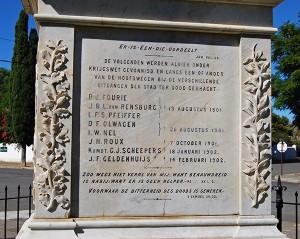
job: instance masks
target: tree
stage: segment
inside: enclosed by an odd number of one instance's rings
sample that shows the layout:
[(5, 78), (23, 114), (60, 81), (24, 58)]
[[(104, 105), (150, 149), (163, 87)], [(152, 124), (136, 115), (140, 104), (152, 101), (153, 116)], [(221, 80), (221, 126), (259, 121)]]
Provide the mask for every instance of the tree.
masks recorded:
[(289, 121), (287, 117), (284, 116), (280, 117), (279, 115), (272, 113), (272, 143), (273, 145), (276, 144), (281, 141), (288, 142), (290, 141), (292, 136), (293, 136), (293, 128), (290, 124), (289, 126)]
[(0, 68), (0, 113), (2, 113), (4, 109), (8, 108), (8, 105), (9, 101), (5, 101), (5, 99), (4, 99), (9, 93), (9, 88), (7, 88), (7, 81), (9, 84), (9, 81), (10, 71), (4, 68)]
[(294, 144), (296, 145), (297, 153), (297, 157), (300, 157), (300, 129), (298, 127), (294, 127), (293, 135), (293, 139), (292, 139)]
[(5, 143), (10, 143), (11, 136), (10, 138), (9, 124), (10, 110), (9, 112), (10, 98), (10, 71), (6, 69), (2, 68), (0, 68), (0, 142)]
[(2, 91), (2, 88), (1, 90), (2, 86), (1, 88), (2, 84), (4, 83), (4, 79), (10, 75), (10, 71), (4, 68), (0, 68), (0, 96)]
[(21, 161), (22, 165), (26, 165), (26, 145), (31, 145), (33, 142), (34, 118), (34, 98), (35, 86), (34, 81), (35, 77), (35, 73), (32, 72), (35, 65), (35, 60), (33, 64), (33, 55), (36, 54), (36, 50), (37, 36), (36, 31), (31, 31), (30, 38), (28, 41), (28, 17), (23, 9), (20, 13), (18, 20), (15, 27), (15, 42), (11, 68), (11, 80), (12, 84), (11, 91), (11, 130), (14, 142), (21, 144)]
[(29, 46), (28, 63), (28, 67), (29, 75), (28, 82), (27, 82), (29, 86), (28, 93), (28, 103), (29, 101), (28, 108), (28, 112), (30, 116), (28, 124), (29, 127), (27, 131), (29, 137), (31, 137), (26, 140), (28, 142), (32, 142), (34, 133), (34, 127), (35, 123), (34, 119), (35, 113), (35, 91), (36, 71), (36, 57), (37, 53), (38, 37), (37, 32), (35, 29), (31, 29), (29, 37)]
[[(288, 21), (282, 25), (279, 29), (278, 33), (273, 37), (272, 42), (272, 60), (275, 64), (276, 73), (273, 77), (273, 81), (272, 86), (273, 96), (275, 99), (274, 103), (274, 107), (280, 109), (289, 109), (294, 115), (293, 125), (300, 127), (300, 58), (300, 28), (299, 24), (291, 23)], [(299, 13), (299, 23), (300, 21), (300, 11)]]

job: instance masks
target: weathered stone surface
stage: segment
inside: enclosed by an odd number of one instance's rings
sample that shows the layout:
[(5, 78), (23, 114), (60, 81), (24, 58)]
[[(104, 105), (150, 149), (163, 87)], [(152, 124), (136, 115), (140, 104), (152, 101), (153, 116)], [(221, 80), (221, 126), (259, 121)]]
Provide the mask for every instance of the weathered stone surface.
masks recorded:
[(277, 219), (270, 215), (271, 196), (270, 115), (271, 110), (270, 89), (270, 35), (277, 31), (272, 26), (272, 7), (280, 1), (229, 1), (169, 1), (151, 0), (103, 1), (70, 1), (41, 0), (33, 2), (35, 17), (40, 27), (40, 39), (38, 60), (36, 133), (35, 144), (35, 213), (22, 229), (18, 238), (57, 238), (57, 229), (67, 238), (138, 238), (285, 238), (276, 228)]
[(81, 131), (80, 177), (79, 188), (80, 216), (155, 215), (203, 215), (234, 214), (238, 213), (238, 182), (235, 175), (238, 170), (238, 108), (233, 106), (238, 96), (238, 69), (230, 66), (238, 64), (238, 49), (236, 39), (231, 39), (231, 45), (217, 45), (195, 44), (196, 40), (203, 41), (201, 36), (192, 43), (176, 43), (163, 42), (163, 35), (157, 42), (110, 40), (103, 39), (100, 35), (96, 39), (82, 38), (81, 80)]

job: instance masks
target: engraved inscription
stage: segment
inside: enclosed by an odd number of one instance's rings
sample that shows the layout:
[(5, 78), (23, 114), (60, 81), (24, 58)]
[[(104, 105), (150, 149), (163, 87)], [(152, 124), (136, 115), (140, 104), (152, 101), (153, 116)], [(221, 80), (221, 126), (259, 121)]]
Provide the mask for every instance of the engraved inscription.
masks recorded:
[[(223, 214), (233, 214), (238, 212), (237, 194), (238, 182), (237, 177), (238, 141), (236, 125), (238, 121), (238, 111), (233, 106), (238, 94), (237, 84), (238, 74), (236, 69), (229, 69), (236, 59), (238, 52), (236, 47), (170, 43), (125, 42), (89, 39), (82, 39), (82, 90), (80, 170), (81, 216), (115, 215), (167, 215), (174, 213), (178, 215), (215, 214), (221, 206)], [(230, 146), (234, 150), (227, 150)], [(212, 208), (207, 205), (217, 206)]]

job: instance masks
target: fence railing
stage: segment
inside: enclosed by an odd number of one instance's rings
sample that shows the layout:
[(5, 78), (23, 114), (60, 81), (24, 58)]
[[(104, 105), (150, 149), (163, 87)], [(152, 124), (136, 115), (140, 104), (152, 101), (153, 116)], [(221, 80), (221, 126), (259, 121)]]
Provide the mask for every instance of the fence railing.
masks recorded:
[(8, 202), (11, 201), (15, 201), (17, 202), (16, 209), (16, 233), (17, 235), (20, 229), (20, 200), (23, 199), (27, 199), (28, 201), (28, 219), (31, 215), (32, 211), (32, 186), (30, 185), (28, 189), (29, 191), (29, 193), (27, 195), (23, 196), (21, 196), (21, 189), (20, 184), (17, 189), (17, 196), (13, 197), (9, 197), (8, 194), (8, 189), (6, 185), (5, 190), (4, 198), (0, 198), (0, 202), (3, 201), (4, 201), (4, 222), (3, 233), (4, 239), (7, 239), (7, 215), (9, 211), (8, 210)]
[(295, 231), (295, 239), (298, 239), (298, 207), (300, 204), (298, 204), (298, 193), (296, 190), (295, 195), (295, 201), (294, 203), (286, 202), (283, 201), (283, 191), (286, 191), (288, 187), (282, 186), (280, 176), (278, 176), (277, 185), (273, 186), (272, 189), (276, 191), (276, 195), (275, 202), (276, 204), (277, 214), (276, 216), (279, 221), (277, 225), (278, 230), (281, 232), (282, 232), (282, 215), (283, 205), (294, 205), (295, 207), (295, 226), (296, 224)]
[[(298, 193), (296, 190), (295, 195), (295, 203), (282, 202), (284, 203), (282, 204), (290, 205), (294, 205), (295, 207), (295, 219), (296, 227), (295, 231), (296, 229), (296, 235), (295, 233), (296, 237), (294, 238), (298, 239), (298, 207), (300, 204), (298, 204)], [(281, 222), (279, 223), (282, 223), (282, 219)]]

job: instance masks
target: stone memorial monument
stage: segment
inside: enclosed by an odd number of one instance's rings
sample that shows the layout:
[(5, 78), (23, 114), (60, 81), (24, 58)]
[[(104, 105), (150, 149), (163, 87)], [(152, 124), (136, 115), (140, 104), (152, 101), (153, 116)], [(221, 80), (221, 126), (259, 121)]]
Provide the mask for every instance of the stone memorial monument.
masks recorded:
[(36, 89), (35, 166), (34, 190), (35, 200), (35, 213), (23, 226), (17, 238), (44, 239), (64, 238), (71, 239), (106, 239), (129, 238), (139, 239), (202, 238), (286, 238), (276, 228), (277, 220), (271, 213), (271, 155), (270, 38), (276, 31), (272, 26), (272, 10), (281, 0), (85, 0), (23, 0), (24, 10), (34, 15), (39, 31)]

